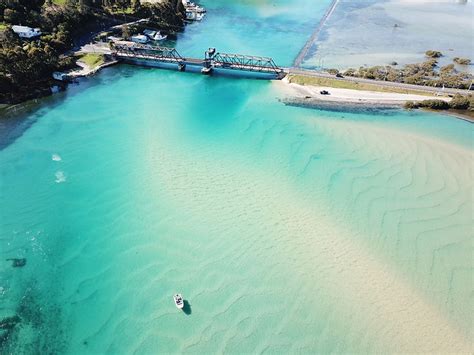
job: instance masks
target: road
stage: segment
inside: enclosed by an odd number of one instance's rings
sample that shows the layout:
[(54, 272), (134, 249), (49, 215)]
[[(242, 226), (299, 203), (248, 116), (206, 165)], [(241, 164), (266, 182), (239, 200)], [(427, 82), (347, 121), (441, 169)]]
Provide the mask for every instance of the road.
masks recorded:
[(426, 92), (430, 93), (449, 94), (461, 94), (465, 95), (472, 92), (472, 91), (460, 89), (444, 88), (416, 85), (401, 83), (368, 79), (352, 77), (337, 78), (337, 76), (326, 73), (313, 70), (306, 69), (292, 68), (286, 68), (284, 71), (290, 74), (299, 75), (322, 78), (328, 78), (333, 80), (351, 82), (369, 84), (382, 86), (406, 90), (413, 90)]

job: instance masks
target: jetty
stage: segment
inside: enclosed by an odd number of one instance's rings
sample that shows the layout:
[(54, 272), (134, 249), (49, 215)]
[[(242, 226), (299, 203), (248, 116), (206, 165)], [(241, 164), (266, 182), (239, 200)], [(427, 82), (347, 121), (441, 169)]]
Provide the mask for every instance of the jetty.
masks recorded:
[(118, 41), (113, 44), (111, 54), (116, 60), (136, 65), (159, 67), (175, 68), (181, 71), (186, 71), (188, 67), (195, 71), (197, 69), (204, 74), (211, 74), (216, 71), (223, 73), (230, 71), (238, 71), (246, 73), (258, 74), (275, 79), (281, 79), (286, 75), (286, 71), (277, 65), (272, 58), (268, 57), (226, 53), (219, 52), (214, 48), (209, 48), (205, 53), (203, 58), (184, 57), (174, 48), (147, 45), (134, 43), (123, 41)]

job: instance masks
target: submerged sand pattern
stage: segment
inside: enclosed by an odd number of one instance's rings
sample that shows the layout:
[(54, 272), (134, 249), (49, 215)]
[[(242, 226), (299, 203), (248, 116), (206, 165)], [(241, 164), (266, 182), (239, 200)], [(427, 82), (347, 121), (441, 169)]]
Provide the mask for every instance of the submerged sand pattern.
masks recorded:
[[(29, 261), (19, 274), (8, 264), (8, 284), (3, 284), (8, 307), (14, 312), (25, 288), (35, 290), (18, 311), (23, 321), (12, 353), (26, 352), (40, 342), (50, 352), (91, 353), (169, 352), (204, 353), (424, 352), (471, 353), (472, 272), (471, 246), (472, 234), (472, 146), (461, 142), (473, 126), (446, 117), (399, 112), (359, 113), (334, 113), (283, 106), (267, 83), (213, 78), (145, 70), (128, 76), (116, 72), (115, 91), (99, 84), (54, 109), (20, 141), (0, 155), (6, 185), (23, 188), (20, 195), (12, 188), (1, 190), (2, 201), (8, 201), (15, 213), (5, 213), (0, 249), (10, 257), (26, 257)], [(59, 185), (52, 179), (59, 163), (51, 160), (50, 151), (59, 151), (65, 158), (60, 165), (72, 178)], [(189, 315), (177, 310), (171, 298), (175, 292), (181, 292), (189, 303)], [(165, 89), (171, 81), (180, 93), (180, 104), (170, 104), (177, 93)], [(139, 99), (140, 105), (113, 105)], [(153, 100), (156, 91), (162, 93), (161, 101)], [(130, 93), (129, 87), (144, 88)], [(36, 176), (34, 186), (27, 177)], [(84, 94), (91, 103), (84, 106)], [(87, 115), (80, 111), (94, 107)]]
[[(350, 321), (348, 334), (336, 332), (336, 336), (342, 338), (340, 351), (344, 350), (343, 343), (349, 342), (353, 350), (372, 349), (407, 352), (469, 352), (473, 349), (468, 337), (450, 317), (422, 292), (418, 291), (387, 263), (358, 244), (352, 231), (337, 225), (324, 208), (319, 208), (302, 195), (295, 192), (291, 184), (276, 173), (273, 177), (261, 171), (250, 169), (243, 162), (227, 161), (218, 154), (207, 151), (176, 152), (160, 145), (155, 137), (149, 137), (148, 155), (150, 181), (166, 187), (166, 196), (176, 203), (177, 207), (218, 232), (214, 235), (215, 251), (225, 250), (227, 243), (238, 244), (233, 251), (224, 252), (222, 259), (215, 261), (215, 273), (220, 274), (220, 270), (230, 263), (243, 272), (238, 280), (241, 298), (255, 297), (258, 292), (249, 288), (245, 281), (247, 272), (252, 273), (256, 262), (262, 283), (271, 288), (274, 278), (281, 278), (284, 284), (295, 282), (304, 286), (304, 294), (300, 288), (276, 291), (290, 297), (292, 293), (296, 299), (288, 303), (289, 309), (272, 301), (272, 292), (260, 290), (269, 303), (264, 312), (244, 313), (225, 332), (241, 342), (246, 342), (236, 330), (241, 322), (249, 317), (258, 334), (259, 317), (266, 317), (270, 314), (282, 314), (275, 333), (264, 334), (260, 342), (266, 344), (269, 348), (256, 348), (261, 351), (278, 349), (278, 344), (288, 351), (298, 351), (324, 349), (325, 333), (335, 323), (340, 325)], [(464, 149), (403, 132), (393, 132), (358, 124), (341, 122), (321, 124), (338, 136), (350, 128), (356, 142), (358, 130), (364, 130), (364, 145), (374, 144), (378, 147), (397, 145), (399, 153), (413, 153), (422, 161), (427, 153), (440, 159), (455, 158), (446, 162), (449, 166), (472, 163), (472, 154)], [(241, 299), (235, 295), (229, 297), (229, 307), (217, 312), (210, 309), (206, 317), (210, 319), (201, 336), (185, 344), (183, 350), (200, 350), (208, 342), (217, 340), (202, 335), (219, 331), (217, 319)], [(299, 343), (292, 345), (290, 328), (306, 327), (305, 334), (314, 328), (318, 315), (311, 307), (318, 303), (329, 305), (327, 324), (319, 324), (320, 330)], [(472, 188), (467, 179), (472, 178), (472, 171), (467, 171), (459, 177), (445, 177), (445, 188), (431, 193), (441, 194), (452, 188)], [(433, 258), (452, 243), (441, 241), (433, 252)], [(401, 184), (400, 189), (407, 189), (419, 179), (428, 178), (414, 174), (414, 181)], [(208, 269), (201, 264), (199, 276), (206, 282)], [(440, 207), (429, 205), (425, 207), (405, 206), (405, 212), (412, 208), (430, 208), (435, 212)], [(235, 274), (218, 275), (232, 284)], [(199, 288), (199, 295), (211, 293), (203, 286)], [(444, 230), (456, 227), (450, 225), (442, 226), (438, 221), (439, 229)], [(411, 243), (417, 243), (424, 235), (420, 233)], [(226, 239), (241, 235), (241, 241)], [(399, 141), (391, 143), (390, 139), (396, 137)], [(355, 176), (353, 184), (357, 184), (359, 178)], [(232, 350), (223, 344), (222, 350)], [(405, 237), (402, 231), (398, 238)], [(303, 318), (296, 320), (295, 314)]]

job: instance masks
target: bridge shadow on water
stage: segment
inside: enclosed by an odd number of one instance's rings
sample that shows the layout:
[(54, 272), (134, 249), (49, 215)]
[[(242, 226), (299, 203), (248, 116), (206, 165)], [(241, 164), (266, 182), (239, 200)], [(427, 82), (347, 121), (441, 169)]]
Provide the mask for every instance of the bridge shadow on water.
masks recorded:
[(192, 311), (190, 303), (186, 300), (184, 300), (184, 305), (183, 309), (182, 309), (185, 314), (187, 315), (191, 315), (192, 313)]

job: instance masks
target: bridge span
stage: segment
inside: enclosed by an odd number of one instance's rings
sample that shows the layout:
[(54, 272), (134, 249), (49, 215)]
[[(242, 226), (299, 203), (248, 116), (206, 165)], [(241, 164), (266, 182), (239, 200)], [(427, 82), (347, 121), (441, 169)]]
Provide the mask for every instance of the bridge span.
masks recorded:
[(112, 54), (115, 58), (135, 65), (152, 66), (160, 66), (160, 64), (175, 67), (181, 71), (185, 71), (188, 66), (200, 69), (203, 74), (210, 74), (215, 71), (220, 72), (224, 72), (228, 70), (262, 74), (273, 79), (282, 79), (286, 74), (285, 70), (277, 65), (272, 58), (246, 55), (225, 53), (217, 52), (215, 48), (208, 49), (205, 53), (204, 58), (183, 57), (176, 49), (172, 48), (139, 44), (128, 42), (115, 42), (112, 46)]

